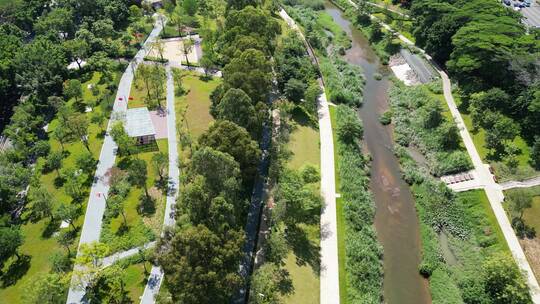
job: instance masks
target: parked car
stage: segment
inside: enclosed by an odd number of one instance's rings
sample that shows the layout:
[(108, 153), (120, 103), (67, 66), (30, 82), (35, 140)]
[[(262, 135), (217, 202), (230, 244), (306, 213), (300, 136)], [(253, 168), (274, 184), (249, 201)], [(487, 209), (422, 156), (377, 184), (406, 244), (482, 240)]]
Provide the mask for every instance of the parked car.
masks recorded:
[(508, 6), (512, 5), (511, 4), (511, 1), (509, 0), (503, 0), (503, 3)]
[(531, 5), (531, 0), (526, 0), (524, 1), (525, 7), (530, 7)]

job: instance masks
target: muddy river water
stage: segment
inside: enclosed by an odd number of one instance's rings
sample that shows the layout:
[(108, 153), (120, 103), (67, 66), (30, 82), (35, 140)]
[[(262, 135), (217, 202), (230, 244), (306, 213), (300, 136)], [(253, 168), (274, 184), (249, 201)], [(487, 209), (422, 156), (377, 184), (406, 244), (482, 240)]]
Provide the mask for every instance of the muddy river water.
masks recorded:
[(392, 152), (393, 140), (390, 127), (383, 126), (378, 120), (379, 116), (388, 108), (388, 92), (389, 82), (386, 76), (381, 80), (374, 80), (374, 74), (378, 73), (384, 75), (390, 73), (380, 63), (364, 35), (349, 22), (342, 11), (332, 4), (327, 2), (324, 9), (349, 36), (352, 40), (352, 48), (346, 51), (345, 60), (362, 68), (366, 78), (364, 91), (363, 104), (359, 111), (364, 127), (364, 145), (372, 156), (371, 179), (371, 187), (377, 207), (375, 222), (378, 240), (384, 248), (384, 299), (387, 304), (418, 304), (431, 303), (427, 282), (418, 272), (418, 266), (420, 262), (420, 243), (419, 224), (414, 205), (414, 201), (408, 185), (401, 177), (398, 160)]

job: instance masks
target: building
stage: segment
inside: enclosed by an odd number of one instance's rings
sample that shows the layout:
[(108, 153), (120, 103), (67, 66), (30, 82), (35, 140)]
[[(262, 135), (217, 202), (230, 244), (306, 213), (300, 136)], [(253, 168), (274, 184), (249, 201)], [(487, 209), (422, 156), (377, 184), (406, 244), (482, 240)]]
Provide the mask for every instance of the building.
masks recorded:
[(145, 145), (150, 144), (155, 142), (156, 131), (152, 122), (149, 111), (146, 107), (128, 109), (126, 113), (126, 120), (125, 127), (127, 134), (131, 137), (136, 138), (137, 145)]

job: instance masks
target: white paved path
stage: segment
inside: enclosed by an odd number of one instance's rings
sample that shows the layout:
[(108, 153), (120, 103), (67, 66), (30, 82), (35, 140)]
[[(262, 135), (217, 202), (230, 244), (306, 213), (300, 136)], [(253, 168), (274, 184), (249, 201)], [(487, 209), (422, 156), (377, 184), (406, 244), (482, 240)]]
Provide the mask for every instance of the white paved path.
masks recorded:
[[(179, 179), (179, 167), (178, 160), (179, 156), (178, 151), (176, 126), (175, 105), (174, 84), (170, 65), (166, 67), (167, 79), (167, 118), (169, 165), (169, 171), (168, 175), (169, 179), (169, 189), (167, 195), (167, 199), (163, 228), (174, 225), (175, 222), (173, 210), (173, 206), (176, 202), (176, 199), (178, 195)], [(141, 298), (141, 303), (146, 304), (151, 304), (155, 303), (155, 297), (158, 293), (163, 279), (163, 270), (158, 266), (153, 266), (150, 273), (143, 295)]]
[[(101, 231), (103, 216), (105, 209), (105, 203), (104, 194), (108, 194), (109, 186), (105, 176), (108, 170), (114, 166), (117, 146), (108, 132), (105, 136), (97, 168), (95, 173), (94, 180), (90, 193), (79, 243), (79, 249), (82, 244), (85, 244), (99, 241)], [(119, 83), (116, 97), (107, 130), (110, 130), (115, 117), (121, 116), (127, 109), (127, 99), (129, 95), (134, 76), (134, 72), (139, 64), (147, 54), (148, 46), (153, 42), (162, 30), (161, 22), (156, 21), (153, 29), (143, 46), (138, 52), (123, 74)], [(67, 299), (67, 304), (86, 302), (84, 298), (84, 291), (75, 286), (76, 280), (72, 277), (71, 285)], [(75, 269), (81, 266), (75, 265)], [(122, 101), (118, 100), (122, 97)]]
[(139, 253), (140, 250), (146, 250), (152, 248), (156, 245), (156, 241), (152, 241), (142, 246), (137, 247), (124, 251), (116, 253), (110, 256), (106, 257), (102, 260), (102, 267), (106, 267), (110, 266), (120, 260), (123, 259), (133, 256)]
[[(320, 304), (337, 304), (340, 302), (339, 289), (339, 265), (338, 254), (337, 231), (336, 199), (335, 174), (333, 136), (329, 108), (323, 83), (319, 81), (323, 93), (318, 99), (318, 111), (320, 142), (321, 168), (321, 193), (324, 203), (321, 213), (320, 223), (321, 235), (321, 254), (320, 259), (321, 263), (320, 280)], [(281, 9), (279, 13), (292, 29), (296, 30), (304, 41), (306, 40), (293, 19), (287, 14), (285, 10)]]

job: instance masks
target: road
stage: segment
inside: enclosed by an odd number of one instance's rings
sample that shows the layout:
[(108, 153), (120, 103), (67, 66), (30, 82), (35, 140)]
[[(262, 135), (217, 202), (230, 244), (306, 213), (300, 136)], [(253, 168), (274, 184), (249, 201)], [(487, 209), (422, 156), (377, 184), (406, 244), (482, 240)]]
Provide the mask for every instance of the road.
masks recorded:
[[(321, 170), (321, 194), (323, 198), (324, 205), (321, 211), (320, 226), (321, 231), (320, 282), (320, 304), (337, 304), (340, 302), (339, 291), (339, 264), (338, 255), (337, 232), (336, 193), (333, 136), (328, 102), (325, 93), (324, 82), (320, 79), (319, 83), (323, 92), (318, 99), (318, 111), (320, 142)], [(282, 18), (286, 21), (291, 28), (297, 31), (307, 45), (305, 38), (293, 19), (282, 8), (279, 13)], [(317, 61), (308, 45), (309, 54), (316, 63)]]
[[(109, 188), (108, 182), (105, 176), (109, 169), (113, 167), (115, 163), (117, 145), (107, 131), (100, 154), (98, 165), (95, 172), (94, 181), (91, 188), (84, 221), (82, 228), (79, 244), (79, 249), (81, 245), (99, 241), (102, 225), (103, 216), (105, 209), (105, 196), (108, 192)], [(130, 92), (131, 86), (137, 66), (142, 62), (148, 51), (150, 45), (158, 36), (162, 29), (161, 22), (156, 21), (153, 29), (145, 42), (123, 74), (119, 83), (115, 101), (107, 129), (109, 131), (114, 122), (114, 118), (121, 117), (127, 110), (127, 98)], [(76, 285), (76, 278), (72, 276), (71, 285), (68, 294), (67, 303), (85, 303), (84, 295), (84, 291)], [(80, 265), (75, 265), (75, 269), (80, 269)]]
[[(509, 220), (501, 204), (504, 199), (502, 187), (495, 182), (492, 175), (489, 170), (488, 166), (483, 163), (462, 118), (453, 98), (451, 90), (451, 83), (448, 76), (432, 59), (423, 49), (419, 48), (411, 41), (385, 23), (381, 22), (381, 25), (388, 30), (398, 34), (398, 38), (405, 43), (419, 50), (429, 60), (440, 75), (443, 82), (443, 86), (444, 96), (453, 117), (457, 125), (460, 130), (460, 134), (477, 173), (480, 184), (484, 185), (484, 189), (494, 213), (512, 254), (519, 268), (525, 275), (533, 302), (540, 304), (540, 288), (537, 281), (514, 232), (512, 228)], [(357, 7), (353, 0), (348, 0), (352, 6)], [(373, 20), (378, 18), (372, 16)]]
[[(167, 121), (168, 143), (168, 151), (169, 161), (168, 176), (169, 182), (167, 194), (165, 214), (163, 224), (163, 228), (174, 225), (175, 221), (173, 207), (177, 200), (179, 185), (179, 176), (180, 174), (178, 161), (179, 157), (178, 150), (176, 126), (175, 98), (174, 91), (174, 84), (171, 67), (166, 65), (167, 81)], [(154, 265), (151, 270), (144, 292), (141, 298), (141, 303), (146, 304), (151, 304), (155, 303), (155, 297), (158, 293), (162, 282), (164, 274), (160, 266)]]

